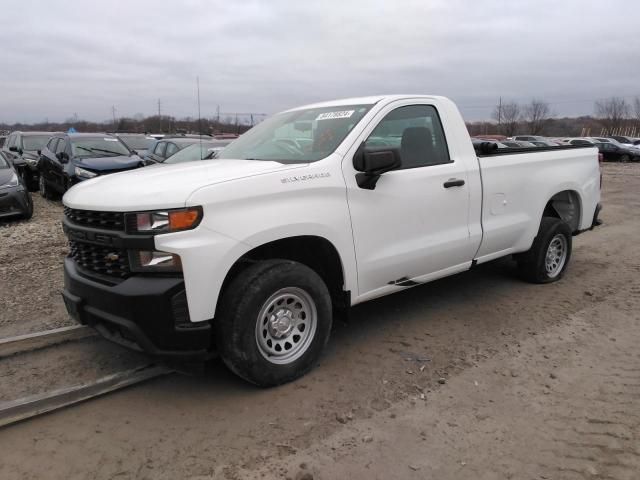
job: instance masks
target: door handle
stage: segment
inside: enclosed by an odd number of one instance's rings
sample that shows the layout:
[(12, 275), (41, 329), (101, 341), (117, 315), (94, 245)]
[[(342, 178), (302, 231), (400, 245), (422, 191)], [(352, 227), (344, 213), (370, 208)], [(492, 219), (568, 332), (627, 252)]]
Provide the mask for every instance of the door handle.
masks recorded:
[(443, 183), (444, 188), (458, 187), (461, 186), (465, 185), (465, 181), (462, 179), (455, 179), (453, 178)]

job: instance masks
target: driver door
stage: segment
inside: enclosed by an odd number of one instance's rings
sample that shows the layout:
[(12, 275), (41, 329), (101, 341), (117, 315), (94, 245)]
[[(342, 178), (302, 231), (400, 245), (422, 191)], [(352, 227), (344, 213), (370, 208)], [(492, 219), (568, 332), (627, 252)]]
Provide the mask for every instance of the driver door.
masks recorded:
[(358, 271), (359, 302), (369, 299), (424, 281), (468, 269), (480, 242), (479, 235), (471, 236), (469, 228), (470, 188), (464, 161), (451, 158), (438, 112), (433, 105), (417, 103), (402, 105), (396, 103), (386, 107), (365, 131), (359, 141), (367, 148), (398, 149), (402, 163), (398, 169), (382, 174), (373, 190), (363, 189), (357, 185), (351, 155), (345, 156), (343, 163)]

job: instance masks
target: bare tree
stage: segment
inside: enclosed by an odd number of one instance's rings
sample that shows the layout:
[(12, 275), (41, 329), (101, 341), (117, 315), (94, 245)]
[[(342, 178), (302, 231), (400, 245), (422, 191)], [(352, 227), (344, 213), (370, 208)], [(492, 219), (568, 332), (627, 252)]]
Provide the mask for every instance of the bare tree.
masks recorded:
[(639, 123), (640, 121), (640, 97), (635, 97), (634, 102), (634, 108), (635, 118)]
[(538, 135), (542, 134), (551, 117), (551, 113), (549, 104), (540, 99), (532, 99), (531, 103), (525, 106), (523, 110), (523, 119), (526, 123), (530, 134), (534, 135)]
[(521, 108), (519, 104), (515, 102), (510, 102), (497, 105), (493, 113), (493, 119), (498, 122), (498, 128), (505, 136), (513, 136), (517, 131), (521, 115)]
[(629, 105), (624, 98), (618, 97), (609, 97), (611, 98), (600, 100), (595, 103), (595, 109), (596, 117), (600, 118), (605, 127), (609, 130), (621, 127), (624, 125), (624, 121), (629, 117), (630, 111)]

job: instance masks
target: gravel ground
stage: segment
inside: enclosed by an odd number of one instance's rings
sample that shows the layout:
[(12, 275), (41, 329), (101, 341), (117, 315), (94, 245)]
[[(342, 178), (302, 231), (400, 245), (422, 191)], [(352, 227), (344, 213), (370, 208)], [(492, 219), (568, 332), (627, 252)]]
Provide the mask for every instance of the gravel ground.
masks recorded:
[[(640, 165), (605, 165), (603, 227), (575, 238), (573, 257), (565, 279), (551, 285), (531, 285), (517, 280), (511, 261), (497, 261), (462, 274), (355, 307), (349, 324), (338, 324), (320, 365), (306, 377), (282, 387), (266, 390), (254, 389), (231, 374), (216, 361), (202, 377), (171, 375), (5, 429), (0, 433), (0, 479), (32, 478), (240, 479), (249, 478), (332, 479), (561, 479), (607, 478), (637, 480), (640, 469), (640, 352), (640, 242)], [(60, 347), (23, 366), (32, 370), (29, 376), (13, 367), (30, 391), (40, 390), (31, 383), (43, 380), (34, 369), (41, 368), (48, 382), (65, 382), (72, 373), (106, 355), (99, 346), (79, 349), (65, 358)], [(59, 277), (59, 257), (47, 265)], [(7, 372), (0, 361), (0, 380)]]
[(60, 293), (63, 287), (62, 264), (68, 250), (61, 224), (62, 214), (62, 204), (58, 202), (44, 200), (38, 193), (33, 193), (34, 207), (34, 214), (31, 220), (0, 220), (0, 308), (0, 338), (29, 333), (74, 324), (66, 312)]

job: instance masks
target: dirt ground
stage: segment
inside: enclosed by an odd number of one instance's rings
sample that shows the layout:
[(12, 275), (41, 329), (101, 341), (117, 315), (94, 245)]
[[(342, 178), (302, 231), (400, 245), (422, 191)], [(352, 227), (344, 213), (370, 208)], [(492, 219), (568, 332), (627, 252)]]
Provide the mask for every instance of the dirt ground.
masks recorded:
[[(552, 285), (531, 285), (517, 280), (512, 263), (505, 260), (356, 307), (348, 324), (337, 325), (328, 349), (317, 368), (297, 382), (269, 390), (256, 389), (237, 379), (216, 361), (203, 376), (172, 375), (0, 430), (0, 478), (5, 479), (179, 479), (240, 479), (249, 478), (334, 479), (581, 479), (602, 478), (638, 480), (640, 467), (640, 241), (640, 165), (605, 165), (603, 227), (575, 238), (572, 262), (564, 279)], [(36, 304), (58, 296), (59, 283), (38, 287), (44, 278), (57, 283), (64, 244), (28, 237), (30, 253), (53, 243), (51, 256), (37, 257), (42, 273), (34, 281), (9, 260), (0, 228), (2, 269), (15, 268), (21, 284), (35, 289), (39, 299), (21, 305), (24, 318), (7, 314), (7, 303), (0, 304), (0, 325), (9, 332), (17, 321), (28, 329), (35, 328), (27, 319), (37, 316), (44, 322), (59, 309)], [(39, 363), (49, 379), (60, 378), (106, 355), (96, 340), (96, 351), (85, 347), (68, 356), (42, 350)], [(12, 381), (0, 362), (0, 382)], [(6, 292), (14, 287), (2, 285), (2, 303)]]
[(61, 223), (63, 210), (61, 202), (44, 200), (37, 192), (32, 194), (34, 202), (34, 214), (32, 220), (0, 220), (0, 309), (0, 338), (29, 333), (68, 325), (73, 323), (67, 316), (60, 293), (63, 285), (62, 264), (68, 250)]

